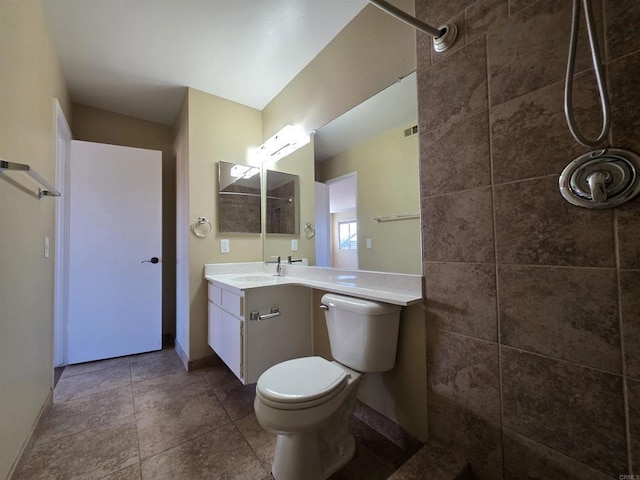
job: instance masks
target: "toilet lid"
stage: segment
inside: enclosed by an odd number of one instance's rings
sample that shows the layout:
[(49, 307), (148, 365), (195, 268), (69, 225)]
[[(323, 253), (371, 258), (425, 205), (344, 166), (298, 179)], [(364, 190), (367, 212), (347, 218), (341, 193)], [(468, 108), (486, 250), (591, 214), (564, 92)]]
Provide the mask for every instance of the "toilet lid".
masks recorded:
[(261, 375), (257, 383), (257, 389), (262, 396), (269, 400), (282, 403), (295, 403), (304, 402), (320, 398), (330, 394), (344, 384), (347, 378), (346, 372), (334, 364), (320, 357), (305, 357), (283, 362), (270, 368)]

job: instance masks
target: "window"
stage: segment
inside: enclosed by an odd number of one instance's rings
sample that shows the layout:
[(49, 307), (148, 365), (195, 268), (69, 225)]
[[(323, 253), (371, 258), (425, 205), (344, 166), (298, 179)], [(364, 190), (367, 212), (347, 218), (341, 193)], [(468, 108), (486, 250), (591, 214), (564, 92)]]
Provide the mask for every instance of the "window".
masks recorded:
[(339, 232), (339, 249), (344, 249), (357, 250), (357, 224), (356, 220), (348, 220), (350, 221), (338, 222)]

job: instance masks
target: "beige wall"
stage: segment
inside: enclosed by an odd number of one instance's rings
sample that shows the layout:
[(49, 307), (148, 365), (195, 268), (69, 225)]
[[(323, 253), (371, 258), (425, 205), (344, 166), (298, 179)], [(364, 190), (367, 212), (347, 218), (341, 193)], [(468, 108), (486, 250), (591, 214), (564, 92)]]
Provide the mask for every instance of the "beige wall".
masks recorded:
[[(217, 223), (217, 162), (222, 161), (240, 164), (247, 163), (248, 152), (262, 144), (261, 112), (228, 100), (193, 89), (188, 90), (188, 217), (180, 217), (180, 222), (177, 226), (178, 236), (188, 236), (189, 266), (189, 328), (188, 345), (181, 345), (192, 361), (212, 354), (207, 342), (207, 284), (203, 278), (203, 266), (207, 263), (223, 263), (262, 260), (262, 243), (260, 234), (218, 234)], [(207, 238), (199, 238), (189, 233), (189, 225), (202, 215), (213, 222), (213, 231)], [(230, 253), (220, 254), (220, 238), (228, 238), (230, 242)], [(178, 211), (182, 209), (181, 203), (187, 201), (181, 194), (178, 198)], [(179, 193), (184, 194), (184, 190), (179, 187)]]
[(176, 338), (177, 350), (184, 353), (189, 358), (189, 306), (190, 302), (189, 283), (190, 276), (189, 271), (190, 266), (189, 257), (189, 153), (188, 109), (189, 105), (189, 96), (185, 95), (183, 103), (176, 118), (174, 126), (175, 137), (174, 150), (176, 154), (176, 229), (175, 233), (176, 243)]
[[(413, 274), (422, 274), (420, 218), (387, 222), (376, 222), (373, 217), (398, 214), (411, 214), (420, 212), (419, 186), (418, 135), (404, 137), (404, 130), (416, 124), (409, 124), (393, 129), (317, 164), (317, 180), (323, 182), (357, 171), (357, 209), (359, 246), (358, 253), (358, 269)], [(372, 248), (366, 248), (366, 238), (372, 239)]]
[[(284, 262), (289, 254), (295, 259), (309, 258), (309, 265), (315, 265), (315, 238), (306, 238), (304, 230), (305, 222), (315, 223), (315, 196), (313, 140), (309, 144), (274, 163), (264, 165), (265, 169), (298, 175), (300, 196), (299, 203), (299, 233), (294, 235), (276, 234), (265, 234), (264, 245), (264, 258), (269, 261), (272, 256), (280, 256)], [(291, 239), (298, 239), (298, 251), (291, 251)], [(266, 208), (263, 204), (263, 226), (265, 223)]]
[[(54, 241), (55, 223), (54, 211), (56, 198), (37, 199), (6, 180), (4, 173), (0, 177), (0, 297), (0, 478), (5, 478), (11, 469), (52, 389), (53, 355), (53, 255), (43, 259), (43, 241), (46, 236)], [(69, 120), (70, 112), (67, 90), (47, 29), (41, 5), (37, 0), (0, 1), (0, 157), (10, 161), (29, 164), (46, 179), (53, 183), (55, 175), (55, 143), (54, 98), (58, 98)], [(34, 193), (38, 187), (24, 175), (9, 174), (14, 180)]]
[[(415, 30), (375, 7), (368, 5), (267, 105), (263, 111), (263, 137), (268, 138), (287, 124), (300, 125), (310, 132), (319, 128), (395, 82), (399, 78), (416, 70)], [(413, 12), (413, 0), (401, 0), (393, 3), (407, 12)]]
[(172, 127), (84, 105), (73, 103), (72, 108), (73, 121), (71, 126), (74, 139), (109, 144), (143, 148), (162, 151), (162, 208), (163, 212), (162, 237), (162, 313), (163, 335), (175, 335), (176, 263), (175, 222), (176, 213), (175, 202), (176, 194), (175, 171), (174, 132)]

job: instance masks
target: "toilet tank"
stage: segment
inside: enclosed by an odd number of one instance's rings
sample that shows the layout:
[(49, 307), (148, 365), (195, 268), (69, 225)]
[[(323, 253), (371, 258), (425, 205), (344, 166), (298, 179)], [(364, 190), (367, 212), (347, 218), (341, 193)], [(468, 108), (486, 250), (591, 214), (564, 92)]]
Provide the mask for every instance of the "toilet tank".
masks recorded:
[(398, 340), (399, 322), (401, 307), (394, 305), (334, 294), (325, 294), (321, 301), (324, 307), (332, 355), (338, 362), (359, 372), (382, 372), (390, 370), (394, 367)]

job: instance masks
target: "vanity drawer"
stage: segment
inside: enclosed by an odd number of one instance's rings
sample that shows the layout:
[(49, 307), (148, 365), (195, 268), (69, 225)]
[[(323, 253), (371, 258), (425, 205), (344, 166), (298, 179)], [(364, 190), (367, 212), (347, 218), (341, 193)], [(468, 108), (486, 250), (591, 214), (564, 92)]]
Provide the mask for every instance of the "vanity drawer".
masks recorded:
[(222, 303), (222, 289), (214, 285), (210, 282), (208, 288), (208, 300), (217, 305), (221, 305)]
[(222, 294), (221, 303), (222, 308), (231, 314), (239, 318), (243, 317), (243, 297), (225, 290), (222, 290)]

